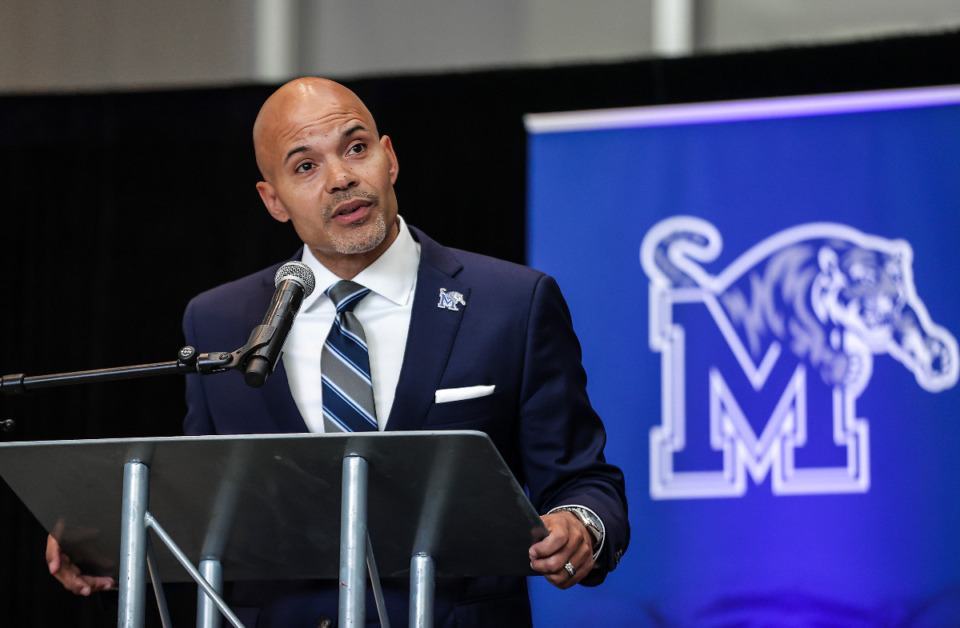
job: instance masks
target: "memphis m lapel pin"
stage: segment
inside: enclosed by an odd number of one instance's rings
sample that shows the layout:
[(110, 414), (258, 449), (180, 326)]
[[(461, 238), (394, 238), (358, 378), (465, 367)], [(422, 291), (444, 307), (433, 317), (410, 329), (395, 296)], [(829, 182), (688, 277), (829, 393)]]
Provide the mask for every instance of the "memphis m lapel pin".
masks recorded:
[(458, 304), (463, 306), (467, 305), (463, 295), (456, 291), (447, 292), (445, 288), (440, 288), (439, 293), (439, 297), (438, 308), (443, 309), (447, 309), (453, 311), (459, 311)]

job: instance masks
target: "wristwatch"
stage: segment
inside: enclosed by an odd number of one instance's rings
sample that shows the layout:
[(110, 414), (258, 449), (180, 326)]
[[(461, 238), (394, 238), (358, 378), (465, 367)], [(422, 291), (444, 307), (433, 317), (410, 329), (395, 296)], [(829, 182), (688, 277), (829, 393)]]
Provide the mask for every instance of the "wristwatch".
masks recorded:
[(552, 512), (569, 512), (575, 515), (582, 523), (592, 537), (592, 548), (594, 552), (594, 560), (597, 561), (601, 550), (605, 533), (604, 525), (597, 515), (591, 510), (584, 507), (574, 506), (562, 506), (549, 511)]

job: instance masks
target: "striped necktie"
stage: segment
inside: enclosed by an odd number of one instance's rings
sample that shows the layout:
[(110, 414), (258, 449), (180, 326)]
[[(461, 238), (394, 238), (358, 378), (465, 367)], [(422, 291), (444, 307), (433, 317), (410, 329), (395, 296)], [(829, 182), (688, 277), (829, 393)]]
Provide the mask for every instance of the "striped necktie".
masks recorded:
[(323, 348), (321, 361), (323, 417), (325, 432), (341, 432), (372, 431), (378, 429), (374, 401), (368, 350), (362, 326), (352, 311), (356, 304), (371, 291), (354, 282), (341, 280), (329, 288), (326, 293), (335, 304), (337, 313), (332, 327)]

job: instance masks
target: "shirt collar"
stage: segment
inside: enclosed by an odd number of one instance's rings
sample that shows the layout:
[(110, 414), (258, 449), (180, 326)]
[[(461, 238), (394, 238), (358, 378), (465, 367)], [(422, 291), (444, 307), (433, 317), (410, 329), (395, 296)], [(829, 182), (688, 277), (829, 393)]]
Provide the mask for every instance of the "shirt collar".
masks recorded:
[[(419, 245), (413, 238), (402, 217), (398, 215), (399, 234), (391, 245), (379, 258), (353, 278), (355, 282), (388, 299), (398, 305), (406, 305), (412, 297), (419, 263), (420, 251)], [(320, 263), (313, 254), (309, 247), (305, 245), (303, 249), (302, 261), (314, 272), (316, 289), (301, 305), (304, 311), (316, 306), (320, 302), (327, 300), (323, 293), (340, 278)]]

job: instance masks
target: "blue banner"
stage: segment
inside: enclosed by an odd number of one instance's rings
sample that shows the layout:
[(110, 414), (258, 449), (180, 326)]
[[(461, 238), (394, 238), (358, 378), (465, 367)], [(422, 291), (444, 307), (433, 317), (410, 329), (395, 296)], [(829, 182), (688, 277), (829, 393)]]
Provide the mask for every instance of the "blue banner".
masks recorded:
[(658, 626), (960, 626), (960, 354), (960, 88), (930, 89), (529, 116), (528, 264), (556, 277), (567, 298), (583, 349), (591, 398), (608, 429), (607, 457), (625, 470), (633, 541), (623, 561), (600, 588), (557, 591), (541, 580), (530, 580), (537, 625)]

